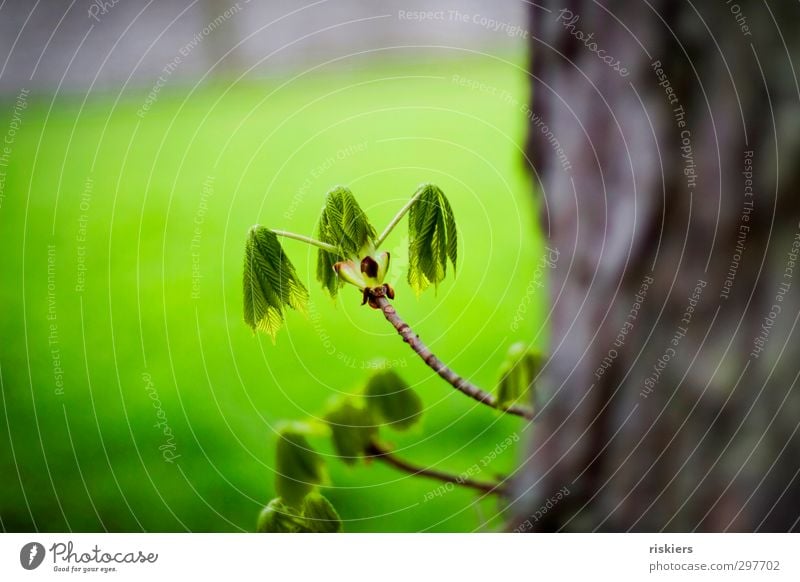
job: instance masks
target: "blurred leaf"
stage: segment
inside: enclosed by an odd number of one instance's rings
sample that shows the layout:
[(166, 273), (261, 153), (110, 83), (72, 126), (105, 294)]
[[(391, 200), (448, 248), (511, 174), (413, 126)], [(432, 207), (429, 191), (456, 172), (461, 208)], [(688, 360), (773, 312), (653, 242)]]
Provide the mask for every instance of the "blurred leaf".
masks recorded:
[(246, 244), (243, 281), (244, 303), (244, 320), (254, 331), (259, 330), (270, 334), (274, 338), (283, 320), (283, 308), (287, 306), (300, 311), (304, 311), (308, 296), (308, 292), (298, 278), (294, 267), (286, 256), (275, 234), (265, 227), (255, 226), (250, 229)]
[(372, 411), (376, 416), (397, 430), (406, 430), (418, 421), (422, 412), (422, 403), (420, 398), (398, 374), (391, 370), (385, 370), (377, 373), (370, 378), (364, 393), (368, 409)]
[(500, 369), (500, 379), (498, 385), (498, 406), (503, 407), (526, 399), (536, 377), (541, 369), (542, 359), (541, 355), (529, 349), (523, 343), (519, 342), (512, 345), (509, 349), (507, 357)]
[(341, 283), (334, 272), (333, 266), (337, 261), (355, 258), (360, 259), (359, 254), (365, 245), (372, 242), (376, 237), (376, 232), (350, 190), (342, 186), (337, 186), (328, 192), (325, 206), (319, 219), (318, 232), (318, 240), (336, 246), (340, 251), (339, 255), (319, 249), (318, 253), (317, 272), (317, 279), (330, 294), (334, 298)]
[(257, 523), (257, 532), (262, 533), (295, 533), (299, 531), (303, 531), (299, 518), (293, 512), (279, 497), (270, 501), (268, 505), (263, 508), (259, 515)]
[(323, 461), (317, 452), (313, 450), (304, 435), (292, 429), (285, 429), (280, 432), (276, 447), (276, 468), (275, 487), (278, 494), (289, 506), (298, 507), (306, 495), (323, 480)]
[(409, 210), (409, 261), (408, 282), (415, 292), (420, 293), (432, 284), (436, 287), (445, 278), (448, 257), (455, 271), (457, 260), (457, 231), (453, 213), (445, 194), (434, 184), (426, 184), (414, 195), (419, 197)]
[(334, 507), (326, 498), (319, 494), (310, 494), (304, 499), (302, 516), (305, 518), (307, 530), (314, 533), (338, 533), (342, 531), (342, 524), (341, 519)]
[(361, 457), (372, 439), (378, 433), (375, 421), (367, 409), (358, 407), (350, 401), (346, 400), (326, 415), (325, 420), (329, 425), (332, 433), (332, 439), (337, 453), (343, 462), (350, 464), (354, 463), (357, 458)]

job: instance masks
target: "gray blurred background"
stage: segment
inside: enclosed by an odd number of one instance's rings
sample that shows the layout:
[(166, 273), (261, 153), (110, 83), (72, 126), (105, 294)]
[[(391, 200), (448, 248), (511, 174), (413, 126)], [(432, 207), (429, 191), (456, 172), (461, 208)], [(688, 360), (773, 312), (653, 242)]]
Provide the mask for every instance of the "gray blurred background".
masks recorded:
[[(455, 46), (468, 51), (498, 51), (518, 49), (526, 38), (526, 2), (480, 0), (429, 2), (414, 0), (379, 2), (364, 0), (321, 0), (316, 2), (223, 0), (78, 0), (69, 3), (55, 0), (5, 0), (0, 6), (0, 93), (15, 93), (20, 87), (48, 91), (94, 91), (122, 85), (148, 88), (177, 56), (181, 61), (169, 72), (170, 84), (203, 76), (234, 75), (247, 71), (248, 75), (263, 76), (303, 68), (365, 50), (369, 59), (396, 59), (404, 56), (389, 47), (419, 45), (416, 51), (436, 50), (425, 46)], [(430, 12), (423, 21), (407, 14), (417, 11)]]

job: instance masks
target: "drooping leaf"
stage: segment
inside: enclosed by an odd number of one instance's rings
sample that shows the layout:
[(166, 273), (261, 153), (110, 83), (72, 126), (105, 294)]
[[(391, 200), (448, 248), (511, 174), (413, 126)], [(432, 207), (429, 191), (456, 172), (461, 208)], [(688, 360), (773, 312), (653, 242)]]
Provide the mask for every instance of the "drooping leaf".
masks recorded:
[(264, 331), (274, 338), (284, 318), (284, 308), (288, 307), (304, 312), (309, 293), (300, 281), (294, 267), (285, 254), (275, 234), (269, 229), (256, 225), (250, 229), (246, 243), (243, 278), (244, 320), (255, 331)]
[(342, 186), (337, 186), (328, 192), (320, 223), (320, 240), (340, 248), (346, 258), (355, 257), (365, 244), (376, 238), (376, 232), (350, 190)]
[(509, 349), (507, 357), (501, 367), (497, 393), (498, 405), (502, 407), (517, 403), (527, 398), (536, 377), (541, 369), (542, 361), (541, 355), (528, 348), (522, 343), (515, 343)]
[[(328, 292), (333, 297), (335, 297), (341, 284), (334, 269), (334, 264), (345, 258), (340, 254), (336, 254), (320, 249), (319, 248), (318, 255), (316, 273), (316, 278)], [(328, 218), (324, 211), (319, 221), (318, 238), (322, 240), (323, 233), (327, 233), (329, 229), (327, 224)]]
[(377, 417), (397, 430), (406, 430), (415, 424), (420, 418), (422, 411), (422, 404), (421, 400), (414, 390), (395, 372), (391, 370), (386, 370), (374, 374), (370, 379), (365, 389), (364, 394), (368, 409), (374, 413)]
[(258, 517), (257, 526), (256, 531), (260, 533), (296, 533), (302, 531), (311, 531), (304, 525), (304, 521), (289, 507), (285, 504), (281, 498), (277, 498), (272, 500), (263, 508)]
[(342, 522), (340, 517), (334, 507), (326, 498), (321, 495), (316, 493), (311, 493), (304, 499), (302, 515), (310, 532), (317, 533), (338, 533), (342, 531)]
[(322, 459), (318, 453), (312, 449), (305, 436), (293, 429), (289, 428), (280, 432), (276, 447), (276, 463), (275, 488), (278, 494), (287, 505), (298, 508), (304, 497), (322, 482), (324, 465)]
[(456, 270), (457, 258), (457, 229), (452, 209), (442, 190), (432, 184), (424, 184), (416, 193), (417, 198), (409, 211), (409, 260), (408, 283), (418, 294), (431, 285), (437, 286), (445, 278), (448, 258)]
[(328, 192), (325, 205), (319, 220), (317, 237), (320, 241), (333, 245), (340, 250), (337, 254), (320, 249), (318, 253), (317, 272), (317, 279), (332, 297), (336, 296), (341, 283), (333, 269), (333, 265), (339, 261), (351, 259), (360, 259), (359, 252), (376, 238), (376, 231), (348, 188), (341, 186), (337, 186)]
[(377, 433), (376, 422), (368, 409), (358, 407), (349, 400), (345, 400), (327, 414), (325, 420), (329, 425), (331, 430), (333, 443), (337, 453), (343, 462), (350, 464), (363, 455), (369, 444)]

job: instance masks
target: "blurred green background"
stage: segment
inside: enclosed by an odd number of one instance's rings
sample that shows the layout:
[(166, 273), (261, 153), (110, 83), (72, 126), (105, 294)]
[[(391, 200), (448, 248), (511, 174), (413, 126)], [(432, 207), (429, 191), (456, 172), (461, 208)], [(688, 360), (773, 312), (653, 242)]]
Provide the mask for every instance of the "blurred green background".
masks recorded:
[[(325, 192), (335, 184), (349, 184), (379, 232), (421, 182), (434, 181), (449, 196), (460, 230), (459, 273), (417, 298), (404, 282), (405, 224), (388, 239), (398, 311), (443, 360), (479, 385), (491, 388), (508, 345), (519, 340), (545, 345), (540, 290), (516, 330), (511, 327), (544, 249), (534, 221), (535, 204), (521, 151), (528, 89), (524, 54), (337, 69), (325, 69), (279, 79), (165, 87), (145, 112), (146, 90), (75, 98), (31, 95), (14, 145), (0, 218), (0, 268), (3, 274), (0, 361), (3, 419), (8, 425), (1, 449), (0, 516), (4, 530), (173, 531), (252, 531), (260, 507), (272, 498), (275, 427), (281, 422), (321, 413), (331, 397), (358, 389), (367, 380), (369, 363), (384, 357), (420, 392), (427, 409), (419, 429), (384, 435), (405, 459), (456, 473), (467, 470), (507, 437), (522, 434), (524, 422), (485, 410), (441, 381), (406, 347), (379, 313), (361, 305), (358, 291), (345, 289), (333, 303), (314, 282), (315, 250), (289, 240), (284, 248), (308, 283), (313, 307), (308, 317), (291, 312), (274, 345), (267, 336), (254, 336), (242, 321), (241, 270), (245, 233), (255, 223), (312, 235)], [(439, 483), (410, 477), (378, 463), (346, 466), (328, 457), (330, 485), (322, 491), (337, 507), (348, 531), (468, 531), (500, 528), (503, 510), (493, 499), (479, 503), (469, 490), (423, 500)], [(474, 477), (487, 479), (512, 470), (521, 451), (517, 443)], [(325, 438), (314, 442), (326, 456), (333, 451)], [(166, 443), (175, 459), (168, 463), (162, 454)], [(468, 87), (458, 78), (485, 84)]]

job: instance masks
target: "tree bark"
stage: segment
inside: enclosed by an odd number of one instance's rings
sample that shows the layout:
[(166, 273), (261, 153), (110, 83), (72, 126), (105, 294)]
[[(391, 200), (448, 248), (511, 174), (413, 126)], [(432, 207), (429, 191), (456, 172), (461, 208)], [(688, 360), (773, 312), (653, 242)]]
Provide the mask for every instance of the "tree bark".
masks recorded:
[[(542, 203), (542, 226), (561, 255), (550, 282), (552, 309), (550, 359), (537, 383), (537, 413), (525, 458), (514, 485), (514, 526), (530, 530), (693, 531), (797, 531), (800, 518), (800, 344), (796, 325), (800, 311), (800, 196), (800, 88), (794, 66), (800, 65), (800, 6), (795, 2), (735, 2), (544, 0), (531, 7), (532, 93), (528, 151)], [(569, 490), (536, 521), (530, 519), (562, 488)]]

